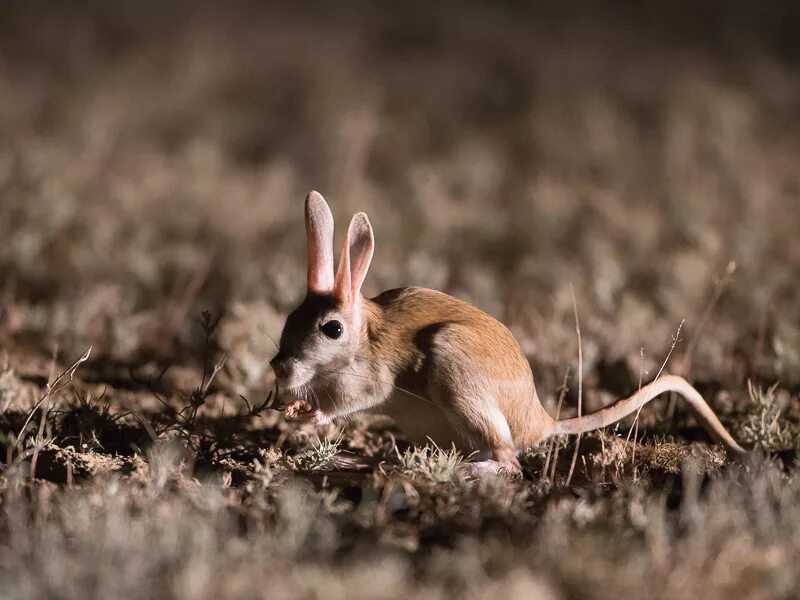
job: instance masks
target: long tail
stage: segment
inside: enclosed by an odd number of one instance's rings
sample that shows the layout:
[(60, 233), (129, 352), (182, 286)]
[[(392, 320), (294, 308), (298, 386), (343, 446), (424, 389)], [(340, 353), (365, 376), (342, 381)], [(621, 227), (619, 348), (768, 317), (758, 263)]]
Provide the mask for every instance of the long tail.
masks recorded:
[(714, 439), (725, 447), (730, 454), (741, 455), (746, 453), (725, 428), (697, 390), (682, 377), (673, 375), (662, 375), (653, 382), (643, 387), (639, 391), (627, 398), (618, 401), (612, 405), (593, 414), (555, 422), (554, 434), (577, 434), (602, 428), (621, 420), (664, 392), (677, 392), (685, 399), (700, 422)]

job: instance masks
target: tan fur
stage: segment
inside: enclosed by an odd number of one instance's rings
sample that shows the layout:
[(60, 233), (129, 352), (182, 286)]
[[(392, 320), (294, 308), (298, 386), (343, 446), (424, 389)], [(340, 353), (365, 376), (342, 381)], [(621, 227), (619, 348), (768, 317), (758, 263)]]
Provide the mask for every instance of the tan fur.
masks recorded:
[[(515, 338), (502, 323), (470, 304), (437, 291), (412, 287), (388, 291), (368, 301), (360, 293), (373, 254), (374, 238), (368, 218), (360, 212), (350, 222), (337, 273), (334, 277), (331, 253), (324, 245), (332, 236), (333, 216), (320, 194), (311, 193), (306, 202), (306, 216), (309, 239), (309, 295), (287, 319), (277, 356), (271, 362), (282, 385), (312, 410), (304, 417), (320, 424), (361, 411), (382, 412), (392, 416), (413, 443), (454, 444), (483, 462), (479, 469), (519, 471), (516, 451), (534, 446), (554, 434), (578, 433), (601, 427), (621, 419), (663, 392), (674, 391), (684, 396), (707, 430), (733, 454), (743, 452), (694, 388), (681, 378), (666, 375), (631, 397), (593, 415), (557, 422), (544, 410), (536, 392), (530, 365)], [(324, 332), (330, 322), (340, 325), (341, 332), (334, 338)]]
[(504, 325), (476, 307), (438, 291), (420, 288), (406, 288), (386, 292), (371, 300), (364, 300), (368, 335), (375, 362), (388, 365), (399, 386), (430, 399), (462, 420), (465, 432), (492, 447), (504, 445), (503, 440), (485, 419), (486, 409), (496, 405), (507, 420), (515, 447), (531, 447), (550, 435), (555, 423), (538, 400), (530, 367), (515, 338)]

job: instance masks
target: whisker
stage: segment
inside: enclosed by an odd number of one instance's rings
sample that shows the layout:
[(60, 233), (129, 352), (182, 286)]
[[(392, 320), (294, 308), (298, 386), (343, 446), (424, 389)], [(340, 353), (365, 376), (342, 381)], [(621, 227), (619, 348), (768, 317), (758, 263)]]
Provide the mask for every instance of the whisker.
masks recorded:
[[(347, 376), (373, 381), (380, 384), (386, 384), (398, 391), (406, 394), (432, 406), (437, 406), (435, 402), (398, 385), (391, 382), (349, 371), (343, 371), (317, 368), (314, 373), (320, 373), (332, 375)], [(295, 395), (307, 401), (310, 393), (318, 408), (320, 408), (319, 398), (310, 381), (292, 390)], [(336, 398), (328, 391), (328, 398), (337, 413), (338, 409)], [(307, 372), (311, 370), (303, 365), (304, 370)]]
[(437, 405), (429, 399), (389, 382), (352, 372), (348, 372), (331, 370), (316, 369), (321, 373), (356, 377), (373, 381), (383, 384), (386, 384), (397, 390), (429, 404), (433, 406)]
[(310, 395), (311, 395), (313, 402), (318, 410), (321, 409), (321, 405), (319, 399), (317, 391), (312, 387), (309, 386)]
[(258, 329), (268, 337), (275, 347), (277, 351), (278, 349), (279, 351), (279, 346), (275, 339), (272, 337), (263, 325), (258, 325)]

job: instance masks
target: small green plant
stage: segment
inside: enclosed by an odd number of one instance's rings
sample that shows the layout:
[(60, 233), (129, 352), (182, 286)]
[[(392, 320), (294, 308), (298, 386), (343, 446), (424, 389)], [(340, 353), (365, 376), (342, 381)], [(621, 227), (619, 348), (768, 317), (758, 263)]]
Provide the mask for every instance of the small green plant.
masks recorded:
[(433, 444), (420, 448), (414, 447), (406, 449), (402, 454), (397, 450), (396, 451), (400, 465), (400, 472), (409, 476), (421, 476), (437, 483), (443, 483), (451, 481), (456, 477), (459, 466), (463, 463), (465, 457), (453, 446), (447, 450), (441, 449), (438, 445)]
[(769, 452), (785, 450), (796, 446), (800, 441), (800, 432), (793, 424), (786, 421), (783, 417), (783, 409), (778, 400), (776, 392), (777, 388), (776, 384), (765, 390), (748, 381), (748, 391), (751, 402), (739, 433), (742, 441)]

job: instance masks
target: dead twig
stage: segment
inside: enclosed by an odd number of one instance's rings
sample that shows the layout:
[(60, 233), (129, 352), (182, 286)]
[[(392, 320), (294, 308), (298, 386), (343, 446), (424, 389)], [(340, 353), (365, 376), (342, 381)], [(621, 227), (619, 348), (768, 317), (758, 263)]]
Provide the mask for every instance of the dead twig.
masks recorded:
[(698, 345), (704, 331), (710, 321), (713, 311), (720, 299), (737, 267), (735, 261), (730, 261), (727, 266), (725, 271), (716, 283), (712, 294), (702, 312), (697, 324), (687, 345), (686, 351), (680, 363), (680, 374), (686, 376), (690, 371), (694, 353)]
[[(583, 363), (582, 340), (578, 311), (573, 287), (570, 283), (570, 290), (573, 306), (578, 347), (578, 420), (582, 417), (583, 369)], [(578, 432), (574, 451), (566, 483), (568, 487), (571, 481), (577, 459), (582, 434)]]
[[(564, 379), (561, 386), (557, 405), (555, 420), (558, 421), (565, 396), (568, 389), (568, 380), (571, 369), (568, 367), (566, 371)], [(547, 473), (550, 465), (551, 455), (555, 452), (555, 456), (557, 460), (557, 440), (555, 435), (552, 441), (548, 442), (548, 450), (543, 471), (544, 476), (548, 477)], [(555, 460), (552, 467), (555, 474)], [(550, 481), (553, 481), (553, 477), (550, 477)]]
[(78, 368), (82, 364), (88, 360), (92, 350), (92, 346), (89, 347), (82, 356), (69, 367), (56, 376), (51, 378), (46, 387), (45, 392), (29, 413), (18, 434), (14, 446), (15, 450), (18, 447), (31, 420), (38, 409), (47, 402), (50, 397), (59, 393), (68, 385), (71, 383)]
[[(683, 318), (679, 325), (675, 334), (672, 339), (672, 343), (668, 352), (656, 376), (651, 383), (655, 383), (663, 373), (675, 348), (680, 341), (680, 334), (685, 321)], [(637, 424), (643, 406), (640, 406), (636, 413), (634, 420), (634, 424)], [(633, 427), (628, 432), (626, 439), (626, 445), (629, 441)], [(640, 376), (640, 390), (642, 385), (641, 378), (641, 373)]]

